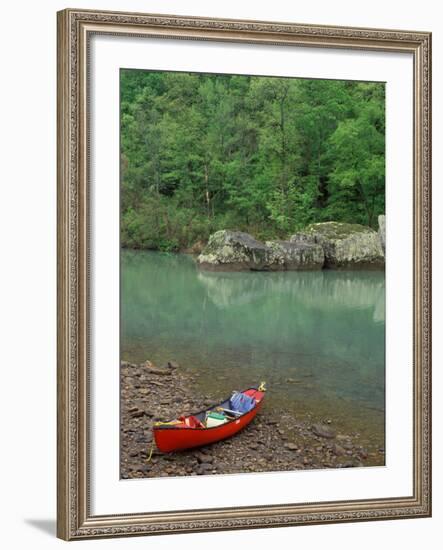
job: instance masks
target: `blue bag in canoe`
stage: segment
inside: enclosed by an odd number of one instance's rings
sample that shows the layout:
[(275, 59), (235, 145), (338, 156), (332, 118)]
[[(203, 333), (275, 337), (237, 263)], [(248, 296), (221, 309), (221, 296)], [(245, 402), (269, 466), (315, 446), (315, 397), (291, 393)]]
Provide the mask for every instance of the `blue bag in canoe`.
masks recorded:
[(241, 392), (237, 392), (231, 397), (230, 402), (230, 408), (234, 411), (242, 413), (242, 414), (247, 412), (254, 408), (256, 401), (255, 399)]

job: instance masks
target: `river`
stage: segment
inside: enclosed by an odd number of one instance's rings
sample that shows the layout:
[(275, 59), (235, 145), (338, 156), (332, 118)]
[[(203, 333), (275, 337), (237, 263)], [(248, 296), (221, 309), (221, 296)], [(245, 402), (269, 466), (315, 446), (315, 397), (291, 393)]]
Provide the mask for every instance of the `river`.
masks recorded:
[(325, 419), (341, 424), (347, 429), (366, 433), (367, 439), (375, 440), (384, 447), (385, 351), (385, 294), (384, 273), (376, 271), (263, 272), (217, 273), (200, 271), (189, 255), (123, 250), (121, 258), (121, 358), (135, 363), (149, 359), (160, 365), (171, 359), (179, 363), (181, 367), (198, 373), (195, 391), (216, 390), (222, 398), (232, 390), (251, 386), (265, 379), (269, 389), (269, 405), (290, 410), (297, 415)]

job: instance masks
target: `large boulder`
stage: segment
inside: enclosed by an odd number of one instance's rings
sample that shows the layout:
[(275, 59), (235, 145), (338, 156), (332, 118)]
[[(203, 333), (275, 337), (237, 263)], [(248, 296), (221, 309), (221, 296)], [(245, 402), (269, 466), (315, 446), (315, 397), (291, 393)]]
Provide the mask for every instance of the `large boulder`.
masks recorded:
[(385, 253), (386, 237), (386, 232), (385, 215), (379, 215), (378, 218), (378, 223), (379, 229), (378, 231), (383, 253)]
[(275, 270), (315, 270), (323, 268), (325, 258), (322, 246), (318, 244), (305, 242), (271, 241), (267, 241), (266, 244), (270, 251), (269, 255), (270, 261), (270, 269)]
[(248, 270), (262, 270), (269, 269), (269, 248), (263, 243), (258, 241), (248, 234), (243, 232), (226, 230), (220, 230), (210, 236), (209, 240), (207, 245), (197, 259), (198, 264), (201, 268), (213, 270), (231, 270), (235, 271)]
[(323, 248), (325, 256), (325, 267), (332, 268), (380, 268), (384, 266), (384, 256), (383, 251), (378, 233), (372, 229), (363, 225), (333, 222), (310, 224), (301, 234), (293, 235), (290, 240), (296, 243), (312, 243), (320, 244)]
[(232, 271), (253, 270), (259, 271), (310, 270), (322, 269), (324, 262), (324, 253), (321, 245), (314, 243), (292, 243), (288, 241), (269, 241), (265, 244), (255, 239), (248, 234), (236, 231), (221, 230), (211, 235), (208, 244), (198, 257), (197, 261), (200, 267), (204, 269), (221, 271), (222, 270)]

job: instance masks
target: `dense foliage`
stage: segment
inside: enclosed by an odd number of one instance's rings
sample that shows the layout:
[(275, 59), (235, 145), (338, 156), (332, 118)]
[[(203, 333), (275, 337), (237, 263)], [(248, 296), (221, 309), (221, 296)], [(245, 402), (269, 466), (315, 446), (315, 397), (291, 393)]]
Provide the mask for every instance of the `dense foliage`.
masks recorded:
[(284, 237), (312, 222), (332, 220), (375, 226), (378, 214), (384, 212), (385, 152), (384, 85), (380, 83), (158, 72), (121, 70), (122, 246), (176, 251), (206, 241), (210, 233), (221, 228), (247, 231), (259, 238)]

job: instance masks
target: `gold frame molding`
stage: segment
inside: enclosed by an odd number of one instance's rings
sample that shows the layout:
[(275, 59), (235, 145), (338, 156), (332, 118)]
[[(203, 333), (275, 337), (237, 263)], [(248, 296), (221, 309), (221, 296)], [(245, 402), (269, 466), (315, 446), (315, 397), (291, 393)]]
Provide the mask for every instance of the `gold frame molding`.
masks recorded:
[[(427, 517), (431, 515), (431, 177), (431, 33), (423, 32), (321, 26), (271, 22), (68, 9), (58, 13), (58, 166), (58, 336), (57, 413), (58, 419), (57, 536), (66, 540), (100, 537), (178, 533), (404, 518)], [(88, 46), (91, 35), (100, 34), (243, 42), (247, 43), (406, 52), (412, 54), (414, 62), (414, 232), (414, 291), (412, 296), (414, 312), (413, 345), (414, 424), (413, 444), (413, 496), (395, 498), (261, 506), (99, 516), (91, 515), (89, 502), (88, 435), (88, 192)]]

